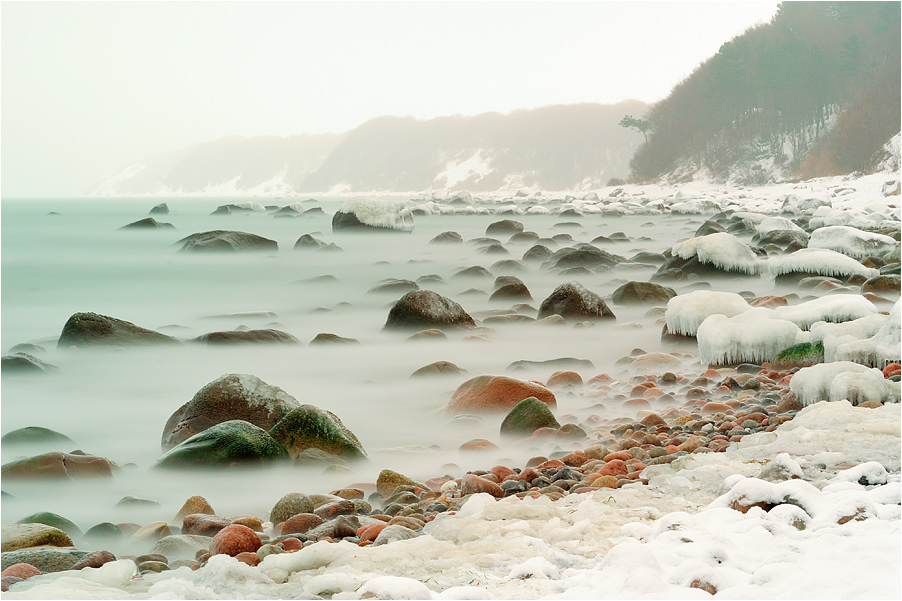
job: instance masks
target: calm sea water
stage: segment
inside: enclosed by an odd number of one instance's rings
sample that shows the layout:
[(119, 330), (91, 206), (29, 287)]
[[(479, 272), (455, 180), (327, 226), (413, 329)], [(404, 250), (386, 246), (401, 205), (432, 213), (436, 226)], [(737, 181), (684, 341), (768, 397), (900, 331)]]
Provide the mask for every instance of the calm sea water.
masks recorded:
[[(415, 232), (378, 235), (332, 234), (331, 215), (344, 201), (334, 198), (304, 205), (324, 207), (325, 215), (275, 219), (271, 212), (213, 216), (209, 213), (230, 199), (75, 199), (69, 200), (2, 200), (2, 352), (18, 343), (35, 342), (47, 349), (40, 358), (59, 367), (57, 374), (2, 379), (2, 433), (33, 424), (66, 433), (85, 452), (110, 458), (126, 467), (112, 481), (47, 484), (4, 482), (3, 523), (9, 523), (35, 511), (55, 511), (86, 528), (103, 521), (146, 521), (174, 514), (188, 496), (203, 494), (221, 515), (266, 514), (278, 498), (289, 492), (324, 492), (356, 482), (373, 481), (381, 468), (391, 468), (422, 479), (462, 469), (487, 468), (506, 457), (519, 466), (529, 457), (554, 451), (554, 446), (516, 445), (498, 439), (501, 416), (488, 416), (477, 422), (453, 423), (440, 410), (460, 382), (480, 374), (504, 374), (545, 380), (555, 369), (513, 373), (505, 370), (514, 361), (576, 357), (593, 361), (596, 370), (581, 372), (584, 380), (603, 372), (616, 373), (615, 361), (635, 348), (660, 351), (660, 322), (643, 307), (613, 307), (618, 321), (589, 327), (498, 324), (478, 334), (487, 340), (465, 340), (472, 332), (453, 332), (445, 341), (409, 342), (406, 333), (382, 331), (390, 306), (400, 295), (368, 293), (379, 280), (439, 274), (445, 283), (423, 285), (458, 302), (472, 314), (511, 306), (487, 300), (494, 281), (453, 279), (455, 271), (476, 265), (490, 268), (498, 259), (519, 259), (532, 244), (512, 244), (500, 236), (511, 256), (483, 255), (476, 244), (436, 245), (428, 242), (440, 232), (455, 230), (467, 241), (483, 236), (491, 222), (513, 217), (544, 238), (567, 232), (575, 240), (560, 247), (621, 231), (631, 240), (603, 247), (628, 258), (640, 250), (662, 252), (678, 240), (692, 236), (704, 216), (651, 216), (562, 218), (556, 215), (482, 215), (416, 216)], [(353, 465), (351, 473), (324, 473), (320, 467), (208, 473), (176, 473), (151, 469), (161, 454), (160, 439), (166, 419), (204, 385), (226, 373), (251, 373), (304, 402), (332, 411), (358, 436), (370, 456), (369, 463)], [(276, 328), (293, 334), (305, 344), (219, 348), (188, 344), (181, 348), (56, 350), (56, 340), (69, 315), (82, 310), (104, 314), (183, 338), (242, 326)], [(628, 267), (573, 278), (541, 269), (534, 263), (519, 276), (532, 292), (534, 308), (559, 284), (574, 279), (604, 297), (628, 280), (649, 280), (655, 268)], [(279, 252), (209, 256), (178, 253), (177, 240), (190, 234), (215, 229), (243, 230), (278, 241)], [(591, 414), (619, 416), (618, 404), (565, 392), (557, 397), (562, 421), (582, 421)], [(174, 224), (176, 230), (118, 231), (119, 227), (147, 216), (150, 207), (167, 200), (172, 214), (156, 218)], [(410, 380), (411, 372), (438, 359), (450, 361), (469, 371), (467, 376)], [(772, 280), (722, 280), (717, 289), (773, 294)], [(309, 233), (341, 247), (343, 252), (294, 251), (297, 237)], [(460, 454), (457, 447), (473, 438), (487, 438), (504, 447), (501, 454)], [(157, 500), (164, 510), (113, 510), (115, 503), (125, 495)], [(322, 331), (357, 339), (361, 345), (309, 346), (309, 340)], [(305, 279), (333, 275), (338, 281), (310, 283)], [(4, 464), (18, 454), (3, 448)], [(240, 315), (267, 311), (274, 316)], [(474, 287), (486, 294), (463, 294)]]

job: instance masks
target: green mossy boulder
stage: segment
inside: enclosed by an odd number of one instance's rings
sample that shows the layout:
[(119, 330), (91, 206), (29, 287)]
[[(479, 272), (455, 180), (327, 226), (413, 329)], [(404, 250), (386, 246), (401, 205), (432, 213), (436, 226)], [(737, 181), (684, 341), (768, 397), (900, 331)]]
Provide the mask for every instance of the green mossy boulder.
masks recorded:
[(311, 405), (303, 405), (290, 412), (275, 425), (269, 432), (273, 439), (279, 442), (294, 460), (305, 450), (310, 448), (319, 449), (327, 453), (348, 459), (366, 459), (366, 453), (356, 436), (344, 426), (340, 419), (330, 412)]
[(205, 467), (225, 467), (236, 464), (243, 465), (266, 464), (288, 460), (289, 456), (284, 447), (270, 436), (265, 430), (243, 420), (230, 420), (215, 425), (189, 438), (166, 453), (157, 463), (157, 467), (178, 468)]
[(505, 417), (500, 428), (500, 434), (508, 436), (529, 436), (537, 429), (545, 427), (559, 428), (561, 426), (548, 407), (548, 405), (535, 397), (529, 397), (519, 402)]
[(803, 343), (794, 345), (787, 348), (778, 353), (772, 362), (774, 369), (781, 370), (785, 370), (794, 367), (807, 367), (824, 362), (824, 348), (822, 342), (812, 343)]

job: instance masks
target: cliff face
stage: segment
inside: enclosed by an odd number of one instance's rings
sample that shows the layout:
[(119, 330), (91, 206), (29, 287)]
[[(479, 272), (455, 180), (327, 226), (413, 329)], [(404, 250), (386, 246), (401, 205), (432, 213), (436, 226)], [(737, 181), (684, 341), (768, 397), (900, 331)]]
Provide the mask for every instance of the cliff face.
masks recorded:
[(643, 137), (618, 125), (624, 114), (642, 114), (648, 107), (640, 101), (627, 101), (613, 105), (586, 104), (553, 106), (504, 114), (488, 113), (472, 117), (452, 116), (422, 121), (409, 117), (379, 117), (343, 134), (307, 135), (287, 137), (228, 138), (210, 142), (130, 166), (99, 184), (91, 193), (103, 195), (164, 194), (271, 194), (332, 191), (403, 191), (452, 188), (486, 191), (527, 186), (549, 189), (574, 189), (599, 187), (614, 177), (626, 177), (628, 163)]

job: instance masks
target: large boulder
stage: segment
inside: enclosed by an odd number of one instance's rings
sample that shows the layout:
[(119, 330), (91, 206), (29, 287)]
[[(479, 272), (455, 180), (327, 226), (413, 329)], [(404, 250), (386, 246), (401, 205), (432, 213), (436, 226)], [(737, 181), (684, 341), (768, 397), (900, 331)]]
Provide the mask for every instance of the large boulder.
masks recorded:
[(411, 232), (414, 228), (413, 214), (398, 201), (373, 198), (357, 198), (349, 201), (338, 211), (332, 216), (332, 232), (345, 231), (399, 232)]
[(508, 411), (526, 398), (534, 397), (551, 407), (556, 407), (556, 399), (553, 393), (542, 385), (504, 376), (483, 375), (470, 379), (459, 386), (455, 391), (446, 409), (447, 412), (457, 414)]
[(115, 463), (106, 458), (88, 455), (52, 452), (26, 458), (17, 459), (3, 465), (0, 471), (3, 479), (67, 479), (89, 477), (111, 477), (113, 469), (118, 468)]
[(107, 316), (94, 313), (75, 313), (68, 319), (63, 328), (58, 341), (58, 348), (94, 346), (124, 346), (162, 344), (182, 344), (178, 339), (161, 333), (138, 326), (130, 322)]
[(18, 524), (41, 524), (61, 530), (71, 537), (79, 537), (83, 534), (80, 528), (72, 521), (58, 514), (50, 512), (36, 512), (17, 521)]
[(72, 541), (68, 535), (60, 529), (40, 523), (19, 523), (2, 526), (0, 551), (5, 552), (13, 551), (24, 548), (46, 545), (60, 547), (68, 547), (73, 545)]
[(152, 229), (156, 230), (163, 229), (175, 229), (175, 227), (170, 223), (156, 221), (153, 217), (148, 217), (143, 219), (133, 222), (119, 228), (120, 230), (131, 229)]
[(615, 315), (600, 296), (590, 291), (574, 280), (557, 287), (542, 303), (539, 310), (538, 319), (543, 319), (552, 315), (559, 315), (566, 319), (573, 318), (581, 320), (592, 319), (614, 319)]
[(471, 316), (457, 303), (432, 291), (426, 290), (411, 291), (399, 299), (390, 310), (386, 323), (384, 328), (437, 328), (474, 327), (475, 323)]
[(615, 290), (612, 296), (612, 302), (619, 304), (662, 304), (666, 305), (670, 298), (676, 296), (676, 292), (671, 288), (648, 282), (631, 281), (621, 286)]
[(21, 352), (11, 353), (0, 358), (0, 369), (3, 375), (22, 374), (40, 374), (52, 372), (58, 369), (56, 366), (45, 362), (30, 354)]
[(529, 436), (537, 429), (547, 427), (560, 428), (560, 424), (556, 419), (547, 404), (534, 397), (527, 397), (514, 406), (503, 420), (500, 429), (501, 435), (516, 436)]
[(170, 450), (158, 461), (157, 466), (171, 468), (196, 467), (227, 467), (231, 465), (264, 464), (287, 460), (289, 456), (283, 446), (272, 438), (266, 431), (248, 422), (235, 419), (216, 424), (189, 438)]
[(223, 230), (215, 230), (204, 232), (196, 233), (179, 240), (176, 244), (183, 244), (179, 252), (230, 252), (263, 251), (274, 252), (278, 250), (278, 242), (253, 234), (244, 232)]
[(547, 260), (550, 267), (560, 269), (565, 269), (575, 267), (584, 267), (588, 269), (609, 269), (620, 263), (626, 262), (626, 258), (597, 248), (588, 244), (581, 244), (573, 247), (561, 249), (553, 253)]
[(512, 234), (524, 231), (524, 226), (521, 222), (513, 220), (501, 220), (491, 223), (486, 230), (486, 235), (505, 233)]
[(255, 376), (244, 374), (227, 374), (201, 388), (192, 399), (173, 413), (164, 427), (161, 444), (163, 450), (167, 451), (191, 437), (217, 424), (230, 420), (243, 420), (268, 431), (292, 410), (300, 406), (297, 400), (279, 388), (268, 384)]
[(60, 572), (71, 569), (86, 553), (82, 551), (75, 551), (45, 547), (33, 549), (27, 548), (3, 553), (0, 557), (0, 569), (4, 570), (16, 564), (26, 563), (36, 568), (42, 573)]
[(268, 433), (285, 448), (291, 457), (295, 458), (306, 449), (315, 448), (340, 457), (354, 459), (366, 457), (364, 449), (354, 434), (346, 428), (339, 418), (330, 412), (311, 405), (303, 405), (289, 412)]
[(292, 335), (285, 332), (273, 329), (263, 329), (259, 330), (240, 330), (213, 332), (202, 335), (194, 339), (194, 342), (204, 343), (216, 345), (227, 344), (283, 343), (292, 344), (300, 344), (300, 341)]
[(74, 448), (75, 444), (73, 440), (67, 436), (54, 430), (37, 426), (29, 426), (10, 431), (0, 438), (0, 443), (4, 448), (8, 448), (13, 445), (30, 445), (46, 447), (54, 449), (70, 448)]

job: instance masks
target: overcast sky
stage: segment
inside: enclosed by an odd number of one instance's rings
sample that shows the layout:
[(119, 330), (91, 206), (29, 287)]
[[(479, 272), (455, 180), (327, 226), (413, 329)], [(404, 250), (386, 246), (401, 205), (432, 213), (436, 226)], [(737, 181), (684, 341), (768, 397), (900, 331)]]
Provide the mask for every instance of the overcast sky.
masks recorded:
[(410, 115), (421, 118), (585, 102), (613, 103), (630, 98), (657, 101), (724, 42), (758, 22), (770, 21), (778, 2), (245, 2), (3, 2), (0, 6), (0, 87), (3, 197), (78, 195), (118, 169), (151, 155), (226, 136), (279, 135), (345, 131), (379, 115)]

